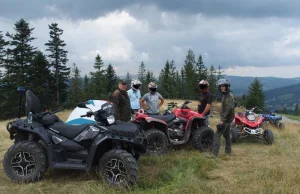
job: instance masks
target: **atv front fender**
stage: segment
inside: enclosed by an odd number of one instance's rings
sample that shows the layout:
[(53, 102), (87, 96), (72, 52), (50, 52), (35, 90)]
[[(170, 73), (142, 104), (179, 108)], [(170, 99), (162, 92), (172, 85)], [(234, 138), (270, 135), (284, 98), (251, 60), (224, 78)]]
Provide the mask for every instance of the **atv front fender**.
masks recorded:
[(185, 130), (191, 130), (192, 126), (193, 123), (195, 122), (199, 122), (200, 124), (200, 126), (197, 126), (197, 128), (204, 125), (205, 118), (200, 116), (195, 116), (191, 117), (188, 121), (187, 126), (186, 124)]
[(35, 123), (29, 124), (20, 119), (21, 120), (16, 120), (12, 122), (9, 122), (6, 127), (8, 132), (10, 133), (10, 139), (13, 140), (17, 134), (23, 132), (32, 133), (37, 135), (47, 144), (51, 144), (51, 140), (47, 132), (44, 127), (40, 124), (39, 123)]

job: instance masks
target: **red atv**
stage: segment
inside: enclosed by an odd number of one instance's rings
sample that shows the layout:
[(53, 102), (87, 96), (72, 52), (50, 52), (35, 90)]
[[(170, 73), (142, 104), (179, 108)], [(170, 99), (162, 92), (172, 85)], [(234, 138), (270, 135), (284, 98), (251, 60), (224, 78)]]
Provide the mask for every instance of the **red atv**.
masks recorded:
[(147, 153), (150, 155), (159, 155), (165, 153), (168, 149), (168, 145), (175, 145), (184, 144), (191, 141), (194, 148), (202, 152), (207, 150), (211, 148), (213, 143), (214, 131), (208, 127), (204, 123), (204, 117), (197, 112), (191, 110), (187, 105), (192, 102), (186, 100), (179, 109), (176, 103), (169, 103), (168, 105), (174, 108), (173, 112), (165, 111), (165, 115), (151, 115), (145, 114), (141, 108), (138, 113), (133, 116), (132, 122), (139, 124), (145, 132), (146, 139), (148, 140), (148, 146)]
[(238, 138), (242, 138), (246, 137), (251, 136), (261, 139), (263, 139), (266, 144), (272, 144), (273, 142), (273, 134), (271, 130), (269, 129), (264, 130), (262, 127), (263, 122), (264, 118), (252, 112), (257, 108), (255, 107), (250, 110), (247, 110), (247, 109), (243, 107), (239, 107), (245, 109), (245, 111), (246, 112), (238, 112), (235, 116), (235, 118), (231, 125), (231, 140), (232, 142), (236, 142)]

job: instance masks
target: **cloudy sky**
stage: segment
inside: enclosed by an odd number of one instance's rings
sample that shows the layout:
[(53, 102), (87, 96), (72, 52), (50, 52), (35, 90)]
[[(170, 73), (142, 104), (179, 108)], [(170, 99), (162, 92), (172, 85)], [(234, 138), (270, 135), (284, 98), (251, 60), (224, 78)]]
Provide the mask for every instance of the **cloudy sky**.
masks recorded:
[(111, 62), (119, 75), (125, 75), (127, 71), (132, 74), (137, 74), (139, 64), (143, 60), (148, 68), (158, 74), (167, 59), (174, 60), (178, 69), (182, 67), (188, 48), (192, 49), (197, 56), (201, 54), (206, 65), (220, 65), (224, 68), (227, 75), (257, 76), (300, 77), (300, 1), (296, 0), (208, 0), (163, 0), (159, 1), (155, 0), (150, 1), (146, 0), (85, 0), (0, 0), (0, 31), (5, 31), (13, 32), (13, 24), (22, 17), (34, 28), (34, 36), (38, 38), (33, 42), (39, 49), (44, 50), (44, 44), (49, 40), (49, 32), (48, 25), (55, 21), (64, 31), (63, 38), (67, 45), (69, 65), (76, 63), (84, 75), (93, 69), (94, 59), (98, 52), (102, 57), (106, 66)]

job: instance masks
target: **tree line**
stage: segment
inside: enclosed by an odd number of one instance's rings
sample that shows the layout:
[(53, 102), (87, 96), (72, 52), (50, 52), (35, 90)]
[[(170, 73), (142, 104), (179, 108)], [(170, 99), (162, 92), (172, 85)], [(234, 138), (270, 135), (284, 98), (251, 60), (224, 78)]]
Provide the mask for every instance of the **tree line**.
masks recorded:
[[(93, 71), (82, 77), (78, 66), (74, 62), (71, 68), (67, 67), (68, 59), (67, 55), (66, 44), (62, 38), (63, 30), (59, 28), (57, 23), (49, 24), (49, 40), (45, 43), (46, 49), (44, 53), (40, 50), (32, 45), (32, 40), (38, 39), (32, 36), (34, 29), (23, 19), (21, 19), (14, 24), (14, 34), (8, 32), (5, 34), (0, 30), (0, 119), (5, 119), (17, 116), (18, 102), (19, 97), (16, 90), (18, 86), (22, 86), (33, 91), (40, 99), (43, 110), (47, 109), (53, 110), (61, 107), (70, 108), (75, 107), (78, 102), (93, 99), (108, 99), (108, 95), (114, 91), (120, 78), (115, 74), (117, 73), (110, 62), (106, 67), (99, 53), (95, 57), (93, 67)], [(221, 96), (216, 86), (217, 80), (224, 77), (224, 72), (220, 66), (209, 65), (205, 65), (201, 53), (196, 57), (193, 51), (189, 48), (183, 65), (180, 64), (181, 68), (177, 68), (174, 60), (167, 60), (156, 78), (152, 70), (148, 69), (143, 61), (139, 64), (138, 78), (142, 83), (141, 91), (142, 95), (148, 92), (148, 83), (154, 80), (158, 85), (158, 91), (162, 94), (164, 98), (198, 100), (200, 95), (198, 84), (200, 80), (205, 79), (209, 82), (209, 90), (213, 93), (215, 100), (220, 100)], [(254, 94), (249, 87), (250, 94), (246, 97), (251, 100), (251, 96), (255, 96), (255, 104), (258, 98), (263, 98), (263, 95), (257, 95), (257, 91), (262, 91), (262, 85), (256, 84), (261, 90), (253, 89)], [(130, 88), (132, 76), (128, 71), (125, 80)], [(243, 104), (246, 99), (237, 99)], [(25, 105), (25, 97), (22, 104)]]

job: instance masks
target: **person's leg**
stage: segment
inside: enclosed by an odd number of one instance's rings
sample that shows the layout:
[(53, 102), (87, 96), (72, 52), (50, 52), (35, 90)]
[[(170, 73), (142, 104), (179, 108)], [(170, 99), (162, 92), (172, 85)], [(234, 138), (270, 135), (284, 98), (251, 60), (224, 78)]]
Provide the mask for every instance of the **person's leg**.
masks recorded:
[(216, 156), (218, 156), (220, 148), (221, 142), (221, 137), (223, 133), (223, 131), (221, 130), (217, 130), (214, 136), (213, 145), (212, 153)]
[(209, 115), (205, 116), (204, 124), (208, 127), (209, 127), (209, 116), (207, 116)]
[(225, 153), (228, 155), (232, 154), (231, 153), (231, 146), (230, 131), (230, 123), (226, 123), (225, 125), (224, 123), (224, 133), (223, 135), (225, 139), (226, 144), (225, 149)]

